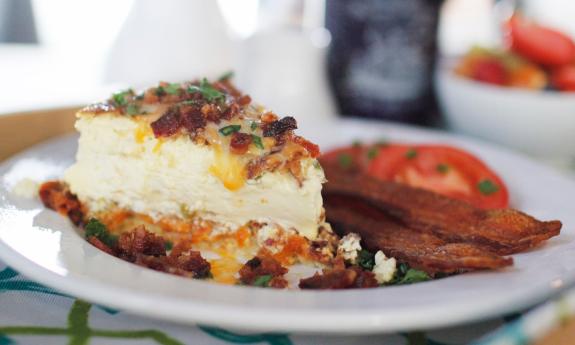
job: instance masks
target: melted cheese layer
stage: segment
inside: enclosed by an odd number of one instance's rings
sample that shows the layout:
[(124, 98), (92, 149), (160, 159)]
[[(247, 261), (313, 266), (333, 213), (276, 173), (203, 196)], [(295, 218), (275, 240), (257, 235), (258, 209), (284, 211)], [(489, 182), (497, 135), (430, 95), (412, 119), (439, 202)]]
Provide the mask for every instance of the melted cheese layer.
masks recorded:
[(72, 192), (94, 212), (115, 205), (155, 217), (170, 215), (185, 217), (184, 212), (235, 227), (243, 225), (251, 220), (263, 223), (276, 224), (285, 229), (294, 229), (304, 236), (312, 239), (316, 238), (323, 211), (321, 193), (321, 186), (325, 179), (322, 170), (314, 167), (314, 159), (305, 159), (301, 162), (305, 178), (303, 185), (299, 186), (295, 178), (288, 173), (278, 172), (268, 172), (258, 179), (239, 182), (245, 172), (237, 165), (237, 158), (206, 145), (197, 145), (184, 136), (157, 140), (151, 132), (142, 131), (141, 123), (132, 118), (101, 114), (96, 116), (80, 116), (75, 125), (80, 134), (76, 163), (66, 171), (64, 179), (69, 185)]

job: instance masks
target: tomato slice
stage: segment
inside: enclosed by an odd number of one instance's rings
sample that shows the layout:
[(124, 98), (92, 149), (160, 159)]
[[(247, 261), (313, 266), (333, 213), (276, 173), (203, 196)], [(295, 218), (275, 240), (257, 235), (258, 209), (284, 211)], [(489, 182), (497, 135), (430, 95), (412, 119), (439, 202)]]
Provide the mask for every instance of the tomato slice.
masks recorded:
[(472, 76), (473, 79), (484, 82), (497, 85), (505, 85), (507, 82), (507, 73), (504, 66), (502, 62), (494, 58), (488, 58), (477, 61)]
[(337, 164), (343, 168), (356, 170), (367, 171), (370, 161), (369, 152), (373, 157), (377, 152), (377, 145), (373, 145), (373, 149), (369, 148), (366, 146), (358, 143), (353, 145), (353, 146), (337, 148), (324, 153), (320, 157), (322, 161)]
[(458, 199), (464, 200), (478, 207), (486, 209), (503, 208), (508, 207), (509, 199), (507, 188), (501, 179), (483, 162), (468, 152), (453, 147), (440, 145), (418, 145), (414, 146), (395, 144), (380, 148), (378, 155), (369, 165), (367, 172), (371, 175), (384, 180), (394, 181), (429, 190)]
[(535, 62), (549, 66), (555, 66), (564, 65), (575, 61), (575, 44), (570, 37), (558, 31), (529, 22), (515, 14), (508, 22), (510, 46), (512, 50)]
[(555, 69), (551, 72), (551, 80), (554, 87), (562, 91), (575, 91), (575, 64), (570, 65), (562, 66)]
[(429, 190), (458, 199), (464, 200), (480, 208), (488, 209), (505, 208), (509, 206), (509, 197), (507, 188), (501, 179), (482, 161), (466, 151), (449, 146), (437, 145), (379, 144), (381, 145), (357, 145), (334, 149), (320, 156), (322, 161), (336, 163), (344, 168), (363, 171), (381, 180), (398, 182), (412, 186)]

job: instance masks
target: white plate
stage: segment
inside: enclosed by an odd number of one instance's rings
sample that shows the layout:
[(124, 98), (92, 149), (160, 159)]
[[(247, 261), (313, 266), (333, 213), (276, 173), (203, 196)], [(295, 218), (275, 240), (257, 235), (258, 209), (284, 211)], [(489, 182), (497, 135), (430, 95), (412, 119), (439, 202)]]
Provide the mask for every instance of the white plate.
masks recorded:
[(574, 236), (575, 214), (572, 207), (575, 194), (575, 182), (529, 160), (502, 149), (438, 132), (381, 123), (347, 120), (306, 126), (302, 132), (325, 148), (357, 139), (389, 139), (420, 142), (443, 142), (457, 145), (476, 153), (498, 171), (509, 186), (514, 206), (542, 219), (561, 219), (564, 225), (562, 234), (541, 248), (514, 256), (516, 266), (505, 271), (474, 273), (413, 285), (360, 290), (334, 291), (289, 291), (222, 285), (172, 276), (136, 266), (108, 255), (89, 245), (65, 218), (43, 208), (38, 200), (29, 200), (17, 197), (9, 192), (12, 185), (25, 177), (42, 180), (59, 176), (64, 168), (72, 163), (76, 144), (73, 135), (35, 147), (0, 166), (0, 258), (30, 278), (69, 294), (100, 304), (158, 318), (188, 323), (200, 323), (244, 330), (304, 332), (355, 333), (383, 332), (440, 327), (486, 318), (521, 309), (539, 302), (575, 280), (575, 247)]

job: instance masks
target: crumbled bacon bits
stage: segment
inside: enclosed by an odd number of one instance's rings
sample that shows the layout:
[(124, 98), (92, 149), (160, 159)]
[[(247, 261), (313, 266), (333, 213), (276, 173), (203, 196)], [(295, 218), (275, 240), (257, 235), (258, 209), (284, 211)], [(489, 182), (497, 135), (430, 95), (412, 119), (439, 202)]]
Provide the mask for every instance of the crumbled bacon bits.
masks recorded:
[(236, 132), (232, 134), (230, 145), (230, 151), (235, 154), (245, 154), (253, 140), (252, 135), (245, 133)]
[(121, 235), (118, 240), (118, 252), (120, 257), (133, 262), (139, 255), (154, 256), (166, 256), (165, 242), (163, 238), (147, 231), (142, 224), (131, 231)]
[(75, 195), (71, 193), (66, 185), (58, 181), (49, 181), (42, 184), (39, 189), (39, 196), (44, 205), (49, 208), (56, 211), (61, 214), (66, 216), (76, 225), (82, 225), (84, 222), (84, 214), (81, 203)]
[(121, 235), (118, 239), (117, 244), (109, 246), (104, 243), (99, 239), (93, 236), (88, 238), (88, 242), (104, 252), (117, 257), (123, 260), (145, 267), (159, 271), (182, 276), (201, 279), (209, 277), (211, 268), (210, 263), (201, 256), (200, 252), (192, 250), (185, 244), (179, 244), (174, 247), (168, 255), (166, 251), (166, 242), (162, 237), (146, 230), (145, 226), (138, 226), (132, 230)]
[(311, 277), (307, 278), (301, 279), (299, 285), (300, 289), (338, 289), (361, 288), (367, 288), (376, 287), (379, 285), (372, 272), (362, 270), (358, 267), (351, 267), (349, 268), (339, 268), (327, 269), (322, 272), (322, 274), (317, 273)]
[(248, 285), (257, 286), (277, 288), (283, 288), (287, 287), (287, 282), (283, 276), (288, 272), (288, 269), (283, 266), (271, 256), (265, 254), (261, 254), (246, 262), (239, 272), (241, 283)]
[(265, 124), (263, 128), (263, 136), (266, 137), (276, 137), (276, 138), (281, 136), (285, 133), (289, 131), (297, 129), (297, 124), (296, 120), (292, 117), (287, 116), (281, 119), (270, 122)]

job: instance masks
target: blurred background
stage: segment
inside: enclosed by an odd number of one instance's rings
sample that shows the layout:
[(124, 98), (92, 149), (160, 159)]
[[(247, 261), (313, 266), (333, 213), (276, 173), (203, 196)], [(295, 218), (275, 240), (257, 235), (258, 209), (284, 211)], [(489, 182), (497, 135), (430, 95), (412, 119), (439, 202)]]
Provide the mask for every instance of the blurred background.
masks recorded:
[[(570, 133), (575, 129), (575, 101), (572, 93), (551, 91), (548, 83), (532, 82), (551, 69), (541, 66), (541, 73), (530, 76), (528, 87), (506, 91), (492, 85), (451, 80), (453, 67), (477, 46), (501, 49), (506, 47), (504, 23), (514, 11), (521, 11), (523, 17), (575, 37), (575, 0), (526, 0), (522, 1), (458, 0), (163, 0), (159, 6), (156, 0), (0, 0), (0, 113), (82, 104), (108, 97), (109, 92), (131, 86), (139, 88), (162, 80), (175, 81), (207, 77), (215, 78), (228, 71), (235, 71), (235, 82), (255, 99), (281, 114), (305, 117), (307, 121), (324, 121), (340, 115), (371, 118), (446, 128), (511, 146), (565, 165), (571, 165), (575, 154), (575, 142)], [(469, 80), (493, 77), (493, 65), (487, 72), (467, 75)], [(550, 112), (565, 113), (553, 121)], [(539, 137), (543, 143), (531, 145)], [(532, 100), (543, 94), (541, 102)]]

